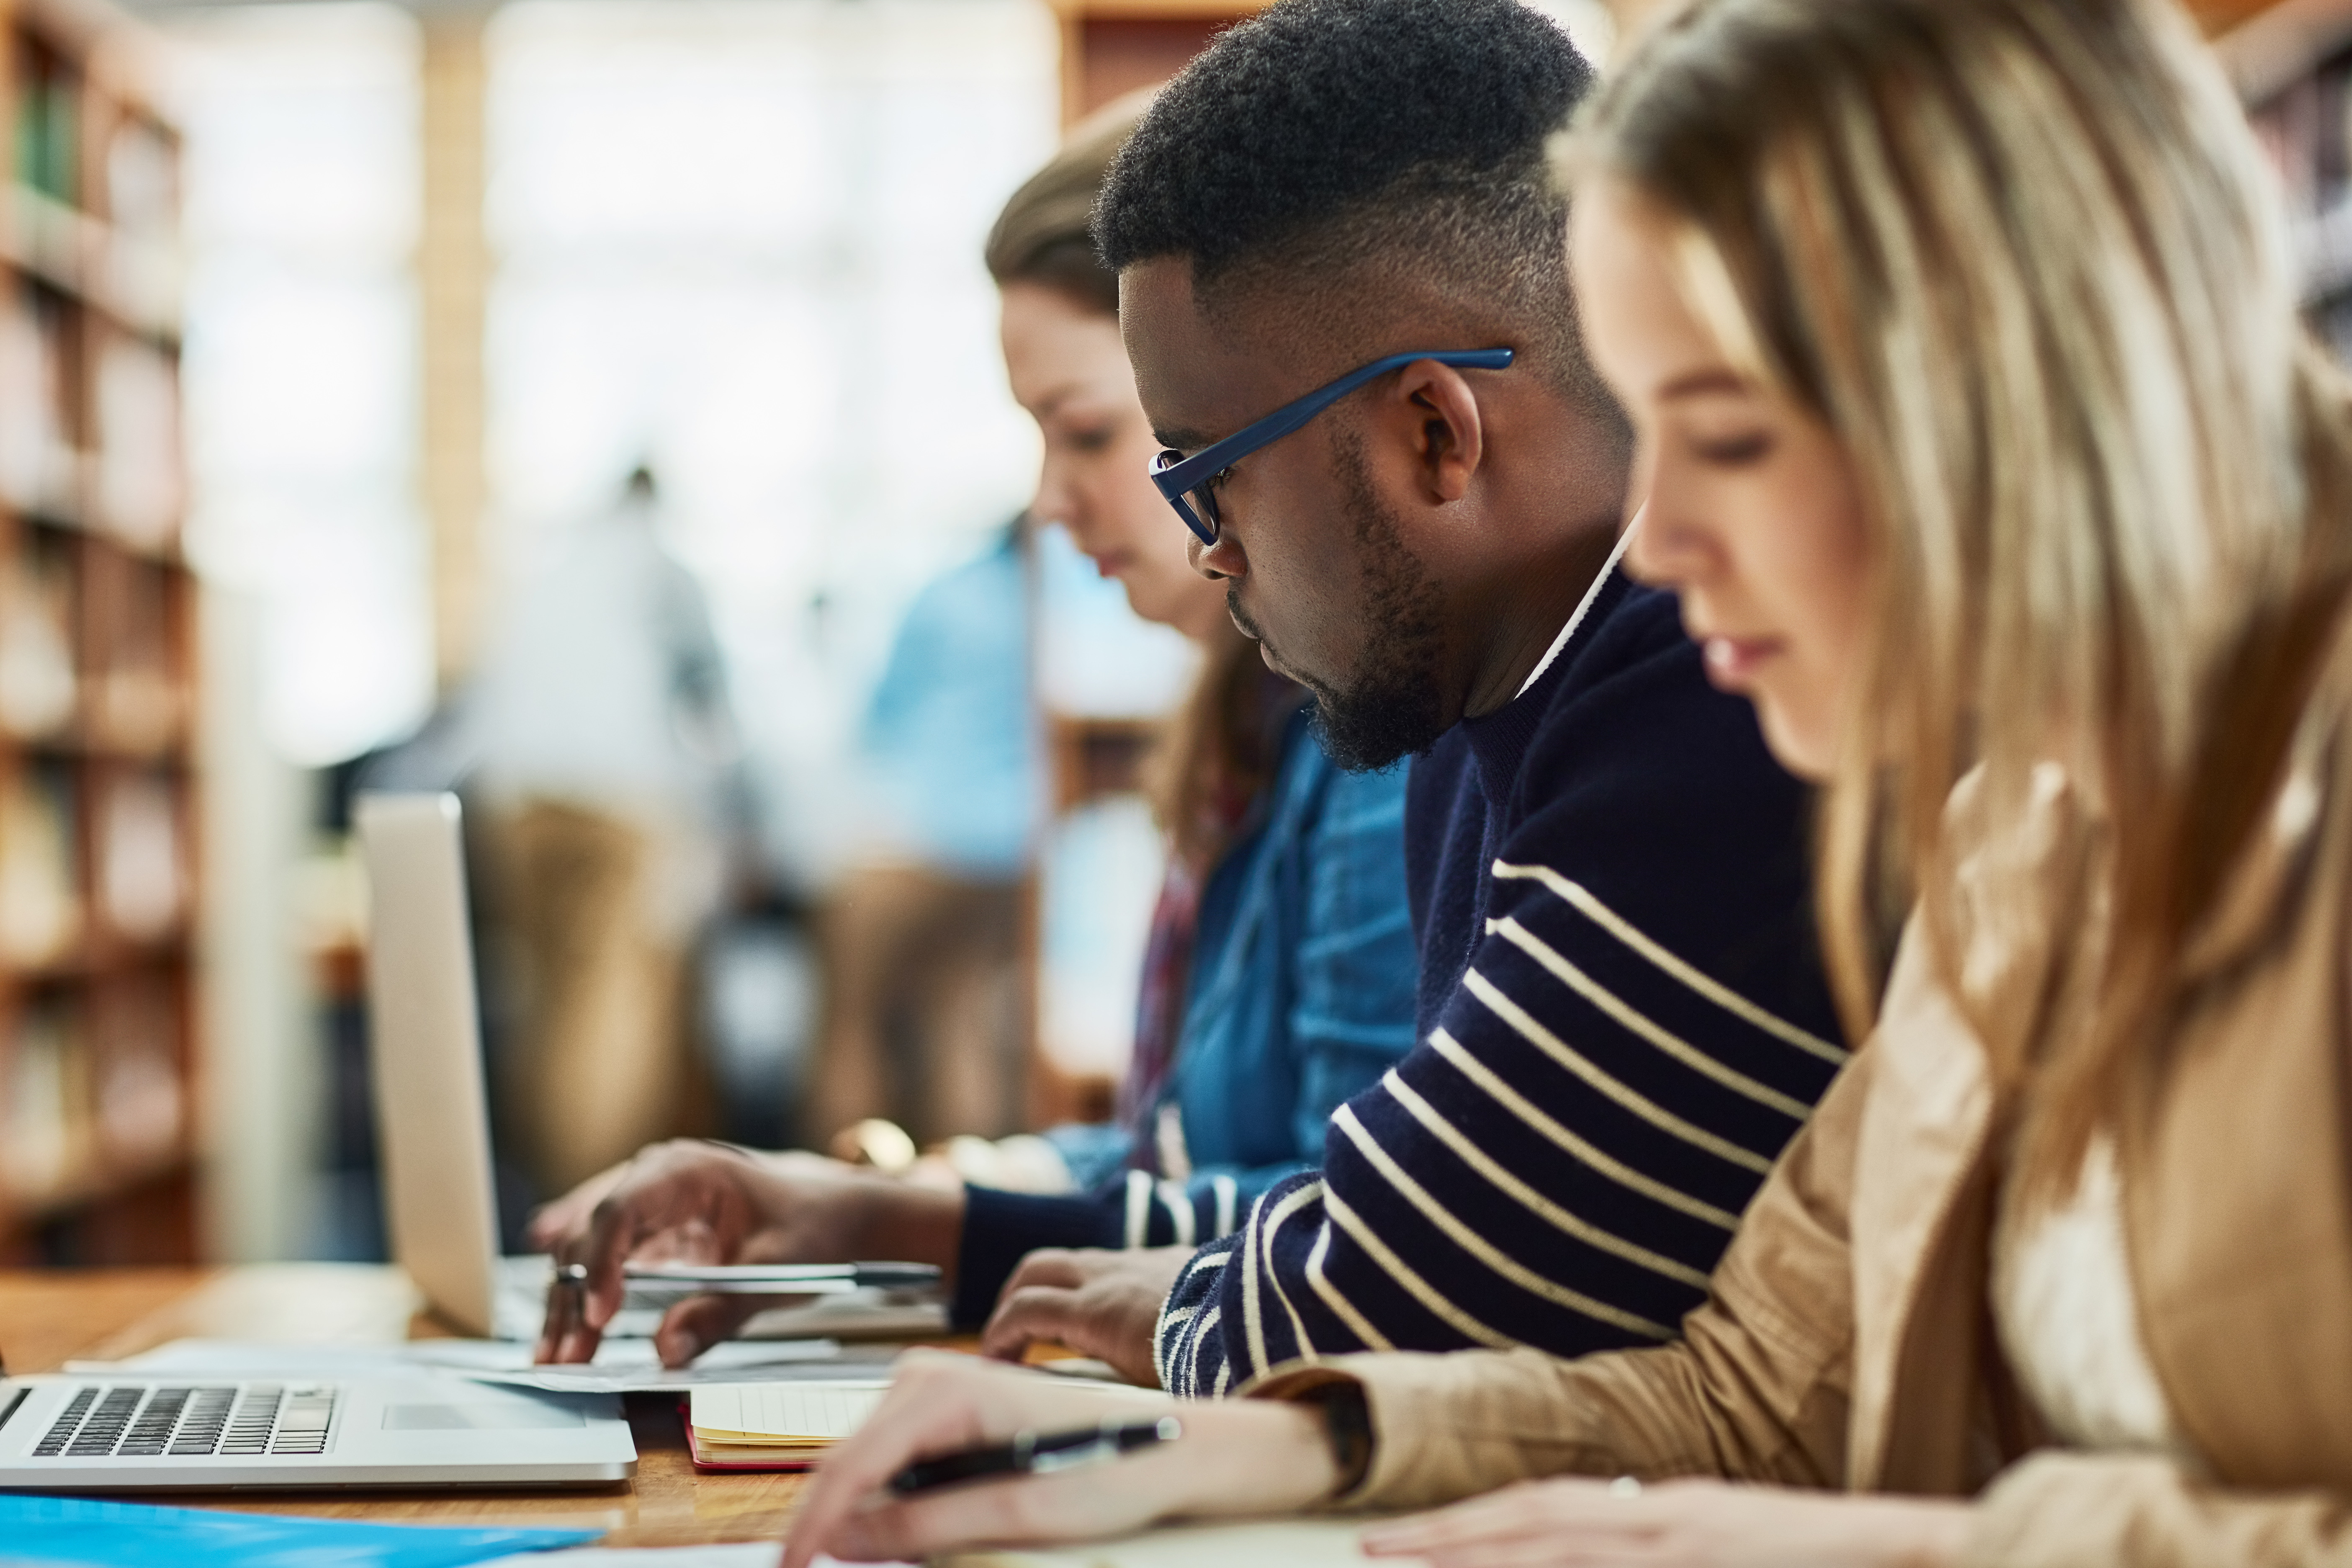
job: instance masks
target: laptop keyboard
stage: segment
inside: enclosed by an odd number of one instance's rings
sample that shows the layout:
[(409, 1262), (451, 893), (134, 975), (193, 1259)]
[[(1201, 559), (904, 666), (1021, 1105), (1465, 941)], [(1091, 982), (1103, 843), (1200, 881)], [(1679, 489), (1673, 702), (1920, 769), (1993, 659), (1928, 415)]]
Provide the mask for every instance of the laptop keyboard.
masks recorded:
[(212, 1456), (317, 1455), (324, 1453), (341, 1392), (331, 1384), (170, 1385), (98, 1384), (79, 1386), (32, 1451), (35, 1458), (135, 1458)]

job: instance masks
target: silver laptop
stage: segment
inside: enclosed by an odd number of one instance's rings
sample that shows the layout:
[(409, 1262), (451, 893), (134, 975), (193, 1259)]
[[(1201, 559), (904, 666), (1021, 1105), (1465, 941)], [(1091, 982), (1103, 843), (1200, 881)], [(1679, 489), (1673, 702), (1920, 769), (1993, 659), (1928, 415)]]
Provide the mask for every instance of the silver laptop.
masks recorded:
[(540, 1394), (436, 1377), (386, 1379), (185, 1379), (60, 1375), (0, 1382), (0, 1489), (48, 1491), (347, 1487), (486, 1487), (594, 1485), (627, 1480), (636, 1469), (633, 1437), (614, 1396)]
[[(541, 1326), (550, 1264), (543, 1257), (500, 1258), (458, 800), (453, 794), (362, 795), (355, 817), (370, 891), (369, 985), (370, 1051), (382, 1173), (393, 1255), (438, 1316), (466, 1334), (520, 1340), (535, 1338)], [(647, 1332), (651, 1324), (628, 1323), (620, 1331)]]
[[(532, 1341), (541, 1330), (551, 1266), (545, 1257), (499, 1257), (458, 797), (437, 794), (362, 794), (355, 816), (370, 890), (369, 1005), (376, 1114), (393, 1254), (438, 1315), (467, 1334)], [(741, 1331), (744, 1338), (905, 1338), (944, 1332), (946, 1310), (935, 1294), (861, 1289), (757, 1315)], [(650, 1337), (677, 1291), (635, 1292), (605, 1330), (606, 1337)]]
[[(382, 1173), (393, 1254), (438, 1317), (465, 1334), (529, 1342), (539, 1335), (551, 1267), (543, 1256), (500, 1258), (458, 798), (449, 793), (362, 795), (356, 805), (357, 827), (370, 890), (369, 999), (372, 1073)], [(618, 1337), (644, 1337), (658, 1323), (656, 1312), (625, 1311), (609, 1331)]]

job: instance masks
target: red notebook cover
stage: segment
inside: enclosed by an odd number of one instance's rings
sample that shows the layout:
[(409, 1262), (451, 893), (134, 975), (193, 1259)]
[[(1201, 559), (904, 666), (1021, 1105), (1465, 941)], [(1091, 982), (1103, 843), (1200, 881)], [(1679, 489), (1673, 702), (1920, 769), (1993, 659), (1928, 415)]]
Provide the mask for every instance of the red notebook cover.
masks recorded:
[(814, 1461), (806, 1459), (761, 1461), (714, 1460), (706, 1458), (698, 1435), (691, 1420), (690, 1403), (682, 1399), (677, 1409), (685, 1430), (691, 1462), (698, 1470), (712, 1472), (804, 1472), (814, 1468)]

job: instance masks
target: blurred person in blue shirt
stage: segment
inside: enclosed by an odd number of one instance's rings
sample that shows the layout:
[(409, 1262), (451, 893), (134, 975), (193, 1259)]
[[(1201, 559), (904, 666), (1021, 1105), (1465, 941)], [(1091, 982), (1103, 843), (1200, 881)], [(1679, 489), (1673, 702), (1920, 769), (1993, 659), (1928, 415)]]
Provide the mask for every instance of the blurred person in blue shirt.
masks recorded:
[[(637, 1250), (728, 1261), (898, 1258), (933, 1262), (948, 1270), (959, 1324), (987, 1321), (1017, 1266), (1023, 1288), (1000, 1314), (991, 1347), (1006, 1351), (1087, 1307), (1087, 1250), (1202, 1242), (1235, 1227), (1257, 1194), (1318, 1159), (1329, 1114), (1412, 1047), (1417, 958), (1407, 909), (1402, 835), (1405, 773), (1342, 773), (1318, 746), (1301, 689), (1271, 673), (1229, 618), (1222, 586), (1192, 572), (1183, 534), (1146, 475), (1155, 443), (1118, 336), (1116, 280), (1097, 260), (1086, 226), (1097, 184), (1134, 121), (1129, 110), (1087, 130), (1013, 197), (991, 237), (987, 259), (1003, 292), (1004, 348), (1015, 395), (1039, 422), (1046, 454), (1033, 517), (1063, 524), (1142, 617), (1181, 629), (1203, 647), (1202, 674), (1160, 749), (1151, 789), (1171, 850), (1139, 994), (1135, 1049), (1112, 1126), (1051, 1130), (1069, 1180), (1058, 1194), (894, 1181), (865, 1171), (698, 1144), (663, 1144), (542, 1212), (533, 1235), (562, 1260), (588, 1266), (590, 1289), (553, 1297), (541, 1359), (586, 1360), (620, 1297), (620, 1264)], [(674, 1307), (656, 1338), (664, 1361), (678, 1365), (738, 1327), (751, 1302), (704, 1297)], [(1138, 1382), (1155, 1381), (1151, 1367), (1121, 1367)]]
[(860, 739), (889, 828), (926, 860), (975, 879), (1018, 879), (1028, 866), (1038, 814), (1040, 764), (1028, 674), (1030, 601), (1025, 518), (1013, 521), (982, 552), (929, 584), (909, 606), (866, 712)]
[(803, 1124), (821, 1135), (877, 1119), (901, 1125), (927, 1142), (956, 1134), (1003, 1135), (1022, 1126), (1029, 1029), (1020, 941), (1024, 883), (1040, 816), (1042, 764), (1029, 672), (1030, 574), (1026, 522), (1016, 520), (986, 551), (927, 584), (907, 610), (860, 733), (866, 844), (826, 896), (817, 916), (825, 997), (815, 1079)]

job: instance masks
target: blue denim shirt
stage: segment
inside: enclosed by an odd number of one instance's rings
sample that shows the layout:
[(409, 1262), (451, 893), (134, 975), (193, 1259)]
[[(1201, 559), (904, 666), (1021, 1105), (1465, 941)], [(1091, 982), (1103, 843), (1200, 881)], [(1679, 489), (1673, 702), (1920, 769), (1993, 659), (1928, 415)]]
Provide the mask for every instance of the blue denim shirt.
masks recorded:
[(1291, 721), (1262, 825), (1226, 851), (1203, 890), (1181, 1037), (1160, 1101), (1175, 1110), (1190, 1175), (1156, 1183), (1129, 1167), (1137, 1152), (1118, 1128), (1056, 1129), (1053, 1133), (1085, 1192), (1055, 1198), (969, 1188), (955, 1308), (959, 1322), (982, 1321), (1018, 1258), (1039, 1246), (1113, 1247), (1204, 1241), (1235, 1228), (1255, 1195), (1318, 1160), (1330, 1111), (1370, 1084), (1413, 1047), (1417, 957), (1406, 900), (1402, 842), (1406, 769), (1356, 775), (1339, 771), (1319, 749), (1302, 714)]
[(1413, 1045), (1416, 956), (1405, 892), (1402, 856), (1405, 769), (1353, 776), (1335, 767), (1300, 720), (1294, 720), (1267, 823), (1219, 863), (1203, 894), (1181, 1044), (1162, 1100), (1177, 1106), (1193, 1187), (1229, 1174), (1244, 1205), (1285, 1175), (1318, 1161), (1330, 1111), (1373, 1080)]

